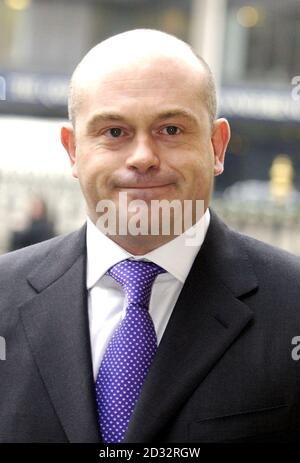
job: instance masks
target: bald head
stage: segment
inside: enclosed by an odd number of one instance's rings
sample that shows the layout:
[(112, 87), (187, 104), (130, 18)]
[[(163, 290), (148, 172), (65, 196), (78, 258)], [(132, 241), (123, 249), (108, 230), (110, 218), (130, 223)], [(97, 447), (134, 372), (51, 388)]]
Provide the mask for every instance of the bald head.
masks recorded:
[(74, 127), (79, 110), (85, 95), (92, 83), (102, 78), (112, 72), (130, 68), (130, 66), (141, 67), (146, 66), (150, 67), (152, 62), (162, 59), (167, 59), (179, 64), (184, 65), (186, 70), (187, 86), (189, 83), (189, 73), (197, 71), (201, 80), (201, 85), (199, 85), (199, 96), (206, 105), (211, 123), (215, 120), (216, 114), (216, 93), (214, 81), (210, 68), (205, 61), (194, 52), (190, 46), (181, 40), (169, 34), (159, 31), (147, 29), (138, 29), (119, 34), (105, 40), (94, 47), (86, 54), (75, 70), (71, 79), (68, 103), (69, 117)]

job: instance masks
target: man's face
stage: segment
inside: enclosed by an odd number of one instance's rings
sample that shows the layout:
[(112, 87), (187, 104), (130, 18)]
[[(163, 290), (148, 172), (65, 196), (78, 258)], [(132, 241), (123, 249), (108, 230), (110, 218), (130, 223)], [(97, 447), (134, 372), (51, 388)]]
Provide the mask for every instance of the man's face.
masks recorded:
[(90, 218), (97, 220), (96, 207), (100, 200), (112, 200), (118, 208), (119, 192), (128, 192), (128, 201), (141, 199), (149, 203), (152, 199), (161, 200), (203, 200), (207, 208), (213, 185), (213, 178), (223, 162), (226, 140), (226, 134), (221, 126), (223, 122), (216, 123), (215, 127), (211, 127), (208, 111), (202, 96), (204, 78), (201, 69), (186, 71), (185, 64), (166, 58), (141, 62), (104, 73), (89, 84), (89, 88), (83, 93), (83, 97), (76, 121), (76, 129), (70, 155), (73, 166), (73, 175), (79, 179), (88, 207)]

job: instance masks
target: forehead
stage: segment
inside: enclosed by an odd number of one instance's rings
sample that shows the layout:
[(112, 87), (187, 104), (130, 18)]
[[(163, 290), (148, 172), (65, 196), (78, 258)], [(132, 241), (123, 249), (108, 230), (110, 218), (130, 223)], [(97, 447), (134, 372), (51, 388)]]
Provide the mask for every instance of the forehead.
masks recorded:
[(100, 69), (98, 73), (86, 75), (80, 82), (80, 114), (86, 118), (88, 114), (97, 111), (113, 106), (125, 111), (138, 111), (157, 107), (161, 110), (163, 106), (179, 105), (193, 111), (198, 111), (204, 96), (205, 88), (205, 75), (199, 62), (192, 65), (181, 60), (163, 57), (153, 59), (145, 59), (120, 65), (116, 65)]

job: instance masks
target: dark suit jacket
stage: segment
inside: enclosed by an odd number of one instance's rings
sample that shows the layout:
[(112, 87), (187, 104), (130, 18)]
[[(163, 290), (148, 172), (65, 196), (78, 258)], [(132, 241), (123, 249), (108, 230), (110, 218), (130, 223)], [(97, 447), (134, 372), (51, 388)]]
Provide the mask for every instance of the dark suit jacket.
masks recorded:
[[(298, 258), (228, 229), (212, 212), (211, 223), (204, 243), (196, 258), (173, 312), (141, 393), (126, 435), (126, 442), (224, 442), (297, 441), (300, 429), (300, 364), (292, 359), (292, 338), (300, 334), (300, 263)], [(99, 442), (91, 358), (85, 280), (86, 258), (85, 231), (84, 227), (79, 231), (5, 255), (0, 258), (0, 335), (6, 338), (6, 360), (0, 362), (0, 442)]]

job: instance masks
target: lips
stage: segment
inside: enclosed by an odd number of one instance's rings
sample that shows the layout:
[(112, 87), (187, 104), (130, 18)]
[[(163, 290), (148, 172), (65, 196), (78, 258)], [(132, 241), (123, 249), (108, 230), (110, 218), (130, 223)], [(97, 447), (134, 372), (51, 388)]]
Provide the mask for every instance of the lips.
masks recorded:
[(119, 191), (127, 193), (131, 199), (141, 199), (146, 201), (154, 199), (168, 198), (171, 188), (176, 184), (172, 183), (154, 184), (138, 184), (133, 186), (125, 185), (119, 186), (118, 189)]
[(151, 189), (164, 187), (169, 186), (173, 183), (168, 183), (166, 184), (155, 184), (147, 185), (149, 184), (144, 185), (126, 186), (122, 186), (119, 188), (126, 189)]

